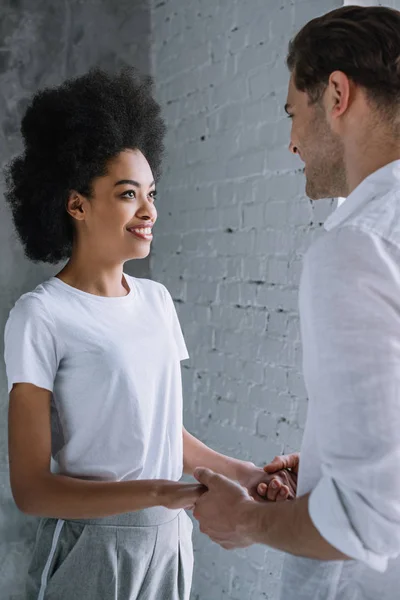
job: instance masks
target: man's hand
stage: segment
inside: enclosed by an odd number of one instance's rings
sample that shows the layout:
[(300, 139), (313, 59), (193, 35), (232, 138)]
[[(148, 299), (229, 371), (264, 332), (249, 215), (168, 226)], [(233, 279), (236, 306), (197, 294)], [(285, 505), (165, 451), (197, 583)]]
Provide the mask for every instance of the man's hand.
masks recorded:
[(244, 488), (231, 480), (208, 469), (202, 468), (197, 468), (194, 473), (195, 478), (209, 490), (197, 500), (193, 513), (194, 517), (199, 521), (201, 532), (207, 535), (214, 541), (226, 549), (231, 549), (239, 547), (247, 547), (253, 543), (251, 533), (251, 517), (252, 509), (256, 504)]
[(286, 480), (285, 484), (296, 497), (298, 472), (299, 469), (300, 453), (295, 453), (286, 455), (277, 456), (267, 465), (262, 469), (269, 474), (280, 475), (279, 479), (274, 477), (272, 482), (270, 484), (262, 482), (257, 488), (257, 492), (260, 496), (265, 497), (269, 500), (273, 501), (281, 499), (280, 493), (284, 485), (281, 473), (284, 472)]
[(179, 509), (181, 508), (191, 510), (194, 506), (199, 497), (207, 491), (207, 488), (201, 485), (197, 484), (167, 481), (160, 481), (159, 488), (157, 492), (159, 504), (170, 509)]
[(290, 469), (297, 474), (299, 469), (300, 453), (293, 453), (291, 454), (277, 456), (268, 464), (264, 467), (264, 471), (268, 473), (273, 473), (279, 470), (286, 469)]
[(251, 497), (255, 500), (262, 501), (266, 499), (276, 501), (284, 501), (288, 499), (294, 499), (296, 495), (296, 486), (293, 481), (289, 471), (278, 470), (272, 474), (267, 474), (263, 468), (258, 468), (254, 466), (250, 466), (243, 471), (238, 480), (241, 485), (246, 488)]

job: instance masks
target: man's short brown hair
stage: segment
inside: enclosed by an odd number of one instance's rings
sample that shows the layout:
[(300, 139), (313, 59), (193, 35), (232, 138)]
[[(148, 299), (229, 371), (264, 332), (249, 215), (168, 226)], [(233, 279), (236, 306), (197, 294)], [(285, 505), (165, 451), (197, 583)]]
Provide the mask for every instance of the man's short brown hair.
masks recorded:
[(386, 7), (371, 7), (347, 6), (328, 13), (312, 20), (303, 27), (290, 43), (287, 59), (288, 68), (293, 73), (295, 86), (300, 90), (307, 93), (312, 103), (319, 101), (328, 83), (330, 74), (336, 70), (344, 72), (350, 79), (367, 90), (369, 98), (384, 110), (400, 108), (400, 12)]

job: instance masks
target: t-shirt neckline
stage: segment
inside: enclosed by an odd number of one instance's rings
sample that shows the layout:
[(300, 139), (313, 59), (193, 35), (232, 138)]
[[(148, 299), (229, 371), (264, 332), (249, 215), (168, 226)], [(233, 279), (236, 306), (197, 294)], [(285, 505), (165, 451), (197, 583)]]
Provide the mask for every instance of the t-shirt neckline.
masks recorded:
[(68, 284), (56, 276), (50, 278), (49, 282), (54, 285), (65, 290), (67, 292), (79, 296), (88, 300), (110, 304), (122, 304), (131, 302), (136, 295), (136, 292), (134, 278), (128, 276), (124, 273), (123, 275), (130, 292), (124, 296), (111, 297), (107, 296), (102, 296), (83, 291)]

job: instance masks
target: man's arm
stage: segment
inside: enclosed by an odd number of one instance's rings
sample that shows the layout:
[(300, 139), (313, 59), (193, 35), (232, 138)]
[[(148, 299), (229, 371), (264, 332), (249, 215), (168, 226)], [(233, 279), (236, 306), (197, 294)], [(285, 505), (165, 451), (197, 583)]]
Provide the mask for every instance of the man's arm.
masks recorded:
[(326, 561), (337, 560), (346, 560), (350, 558), (335, 548), (324, 539), (314, 525), (310, 517), (308, 508), (309, 494), (298, 498), (293, 502), (287, 502), (279, 504), (258, 505), (250, 505), (247, 519), (253, 542), (267, 545), (278, 550), (299, 556)]
[(310, 494), (308, 505), (311, 520), (323, 537), (342, 552), (378, 571), (384, 571), (390, 558), (400, 553), (400, 481), (398, 465), (400, 454), (400, 410), (399, 399), (400, 377), (399, 310), (400, 280), (400, 253), (398, 248), (372, 232), (346, 226), (331, 231), (313, 246), (305, 258), (300, 299), (300, 309), (302, 329), (304, 372), (321, 466), (321, 475)]
[(305, 495), (291, 502), (275, 503), (258, 503), (251, 499), (244, 489), (228, 479), (207, 469), (200, 468), (195, 471), (195, 478), (209, 489), (196, 503), (193, 516), (200, 521), (200, 530), (226, 549), (248, 546), (254, 544), (264, 544), (281, 551), (296, 555), (319, 560), (345, 560), (349, 558), (327, 542), (320, 534), (311, 520), (308, 509), (309, 494)]

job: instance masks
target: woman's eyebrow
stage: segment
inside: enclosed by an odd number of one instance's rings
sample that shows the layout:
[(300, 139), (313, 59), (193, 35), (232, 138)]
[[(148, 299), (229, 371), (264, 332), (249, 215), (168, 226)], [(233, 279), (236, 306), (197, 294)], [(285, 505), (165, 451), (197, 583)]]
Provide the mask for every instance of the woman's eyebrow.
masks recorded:
[[(130, 184), (138, 188), (141, 188), (141, 184), (134, 180), (127, 179), (125, 180), (121, 180), (116, 183), (114, 187), (119, 185), (126, 184)], [(150, 185), (149, 187), (153, 186), (155, 182), (153, 181)]]

